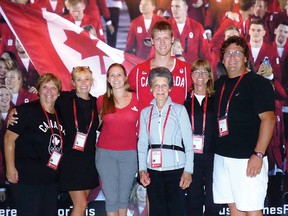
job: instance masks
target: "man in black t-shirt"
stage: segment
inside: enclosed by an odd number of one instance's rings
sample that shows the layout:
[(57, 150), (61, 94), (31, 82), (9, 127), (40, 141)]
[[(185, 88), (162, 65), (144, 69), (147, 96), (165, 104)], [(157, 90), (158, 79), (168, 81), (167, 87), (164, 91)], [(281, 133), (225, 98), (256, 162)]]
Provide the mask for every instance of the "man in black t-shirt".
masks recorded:
[(229, 207), (231, 215), (240, 215), (240, 212), (256, 215), (262, 215), (266, 193), (268, 178), (268, 161), (265, 153), (273, 133), (275, 119), (274, 112), (274, 94), (272, 86), (268, 80), (248, 70), (249, 49), (245, 39), (237, 36), (232, 36), (223, 43), (221, 50), (221, 60), (227, 71), (227, 76), (223, 76), (218, 79), (215, 84), (215, 105), (217, 116), (217, 137), (216, 141), (213, 180), (213, 195), (215, 203), (227, 203)]

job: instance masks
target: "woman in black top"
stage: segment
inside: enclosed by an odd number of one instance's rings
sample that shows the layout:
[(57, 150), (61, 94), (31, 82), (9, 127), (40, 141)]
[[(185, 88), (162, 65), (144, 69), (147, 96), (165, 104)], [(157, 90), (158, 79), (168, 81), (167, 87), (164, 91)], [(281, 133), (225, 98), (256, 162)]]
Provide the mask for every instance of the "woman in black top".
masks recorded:
[(68, 191), (73, 203), (73, 209), (70, 216), (84, 216), (88, 201), (89, 191), (99, 185), (98, 176), (95, 165), (95, 151), (96, 133), (99, 123), (96, 105), (96, 98), (89, 93), (93, 82), (92, 71), (87, 67), (74, 67), (72, 73), (72, 82), (75, 89), (69, 92), (62, 92), (56, 103), (56, 109), (59, 110), (59, 114), (63, 120), (67, 135), (64, 146), (63, 155), (63, 159), (61, 164), (60, 183), (60, 189), (63, 191)]
[(215, 126), (215, 115), (213, 107), (213, 93), (214, 95), (213, 74), (212, 69), (208, 61), (204, 59), (197, 59), (193, 64), (191, 68), (191, 77), (193, 81), (193, 85), (191, 94), (189, 94), (184, 104), (188, 112), (192, 126), (194, 153), (194, 167), (193, 180), (188, 190), (189, 208), (189, 215), (203, 215), (203, 204), (205, 207), (204, 215), (218, 215), (219, 208), (213, 202), (212, 185), (213, 163), (214, 158), (213, 151), (213, 134)]
[(18, 123), (13, 125), (10, 124), (6, 132), (4, 141), (5, 149), (5, 155), (7, 170), (7, 179), (10, 183), (10, 186), (17, 211), (17, 215), (22, 216), (40, 215), (47, 216), (57, 215), (57, 186), (59, 166), (61, 162), (63, 139), (66, 134), (62, 123), (57, 112), (54, 108), (55, 102), (60, 93), (62, 86), (60, 79), (51, 74), (44, 74), (39, 79), (37, 85), (37, 89), (39, 93), (39, 100), (17, 106), (18, 119)]

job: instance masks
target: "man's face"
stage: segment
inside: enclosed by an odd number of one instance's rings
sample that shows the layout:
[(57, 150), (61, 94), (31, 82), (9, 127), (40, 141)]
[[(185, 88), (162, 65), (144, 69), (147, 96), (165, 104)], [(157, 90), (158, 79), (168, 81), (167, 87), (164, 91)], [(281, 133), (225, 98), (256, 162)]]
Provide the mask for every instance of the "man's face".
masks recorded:
[(250, 38), (250, 42), (258, 43), (263, 41), (263, 39), (266, 33), (263, 26), (260, 24), (251, 24), (250, 27), (249, 32)]
[(75, 22), (76, 21), (81, 21), (83, 19), (84, 15), (85, 4), (81, 3), (76, 4), (78, 5), (73, 6), (69, 5), (69, 9), (68, 7), (69, 12), (72, 16)]
[(182, 18), (186, 17), (188, 8), (187, 4), (182, 0), (172, 0), (171, 4), (171, 8), (172, 14), (175, 19)]
[(288, 36), (288, 26), (286, 25), (280, 24), (275, 30), (274, 32), (275, 36), (276, 43), (277, 42), (281, 44), (286, 44), (286, 43)]
[(165, 56), (168, 54), (170, 54), (173, 41), (174, 41), (174, 38), (172, 38), (170, 32), (168, 31), (156, 31), (153, 38), (152, 39), (152, 44), (154, 45), (155, 51), (158, 55)]
[(256, 2), (253, 9), (253, 14), (257, 17), (263, 18), (267, 10), (267, 6), (265, 2), (262, 0), (256, 0)]
[(155, 9), (155, 6), (153, 5), (151, 0), (141, 0), (139, 5), (139, 9), (142, 14), (152, 13)]
[(235, 44), (235, 43), (231, 43), (225, 50), (224, 55), (222, 63), (223, 63), (227, 71), (229, 77), (236, 77), (240, 75), (246, 69), (246, 65), (245, 64), (247, 61), (246, 57), (244, 56), (243, 49), (242, 47)]

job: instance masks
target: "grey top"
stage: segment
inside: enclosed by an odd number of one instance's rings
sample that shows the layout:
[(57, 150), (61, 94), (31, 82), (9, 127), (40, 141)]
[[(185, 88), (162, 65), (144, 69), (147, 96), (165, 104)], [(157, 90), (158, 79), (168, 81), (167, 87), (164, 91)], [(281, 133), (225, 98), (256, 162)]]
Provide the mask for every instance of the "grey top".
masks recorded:
[[(156, 103), (156, 99), (151, 100), (151, 106), (145, 108), (141, 111), (140, 120), (140, 128), (138, 144), (139, 171), (146, 171), (147, 168), (159, 171), (163, 171), (179, 169), (184, 167), (184, 171), (193, 174), (193, 164), (194, 154), (192, 140), (192, 132), (188, 114), (184, 106), (173, 102), (169, 96), (168, 99), (161, 112), (159, 112)], [(149, 144), (156, 144), (161, 145), (163, 127), (170, 104), (171, 106), (170, 113), (169, 113), (164, 134), (163, 145), (173, 145), (185, 148), (185, 152), (179, 150), (162, 148), (162, 167), (158, 168), (151, 168), (151, 147), (149, 150)], [(150, 126), (150, 136), (148, 128), (152, 105), (153, 107)], [(181, 144), (183, 139), (183, 145)]]

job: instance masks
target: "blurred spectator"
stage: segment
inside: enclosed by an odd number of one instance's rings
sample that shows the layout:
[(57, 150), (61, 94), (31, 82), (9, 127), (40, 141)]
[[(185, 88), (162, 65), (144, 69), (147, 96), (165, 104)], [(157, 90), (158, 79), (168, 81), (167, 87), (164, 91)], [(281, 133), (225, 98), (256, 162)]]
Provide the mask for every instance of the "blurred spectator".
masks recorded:
[(207, 0), (186, 0), (188, 7), (188, 17), (189, 17), (200, 23), (200, 24), (204, 26), (205, 14), (205, 1)]
[(35, 86), (35, 84), (37, 81), (39, 77), (39, 75), (35, 68), (26, 52), (20, 42), (21, 41), (16, 40), (16, 47), (17, 51), (16, 56), (19, 67), (21, 71), (22, 71), (26, 81), (28, 87)]
[(126, 47), (126, 51), (135, 55), (145, 60), (147, 60), (150, 54), (152, 46), (151, 37), (151, 32), (152, 26), (158, 21), (163, 20), (165, 19), (153, 13), (155, 9), (155, 0), (141, 0), (139, 7), (140, 11), (142, 15), (133, 20), (131, 23), (127, 38)]
[(221, 24), (221, 23), (225, 17), (225, 13), (228, 11), (239, 12), (240, 6), (239, 1), (237, 0), (208, 0), (208, 1), (206, 9), (205, 24), (204, 23), (205, 29), (210, 29), (213, 35), (217, 29), (218, 29)]
[(4, 85), (5, 83), (5, 78), (7, 70), (7, 64), (5, 59), (1, 57), (0, 60), (0, 85)]
[(35, 7), (37, 7), (42, 10), (55, 13), (62, 16), (65, 11), (65, 0), (36, 0), (34, 4), (35, 4)]
[(8, 68), (17, 68), (19, 67), (17, 59), (15, 54), (16, 53), (6, 50), (2, 53), (1, 57), (5, 59), (7, 64)]
[(184, 59), (182, 52), (183, 54), (183, 49), (181, 43), (179, 39), (174, 39), (174, 41), (172, 45), (171, 52), (171, 56), (175, 56), (176, 57), (180, 60), (185, 61), (185, 57)]
[(122, 8), (122, 0), (106, 0), (107, 6), (110, 13), (110, 17), (112, 24), (114, 28), (114, 32), (111, 32), (107, 26), (106, 27), (106, 34), (107, 44), (112, 47), (116, 48), (117, 40), (117, 36), (119, 24), (120, 11)]
[(12, 96), (12, 102), (14, 106), (17, 106), (23, 103), (27, 103), (32, 101), (38, 99), (38, 98), (37, 94), (33, 93), (30, 93), (24, 86), (24, 78), (21, 70), (17, 68), (12, 69), (8, 70), (7, 71), (5, 78), (5, 85), (11, 90)]
[(139, 9), (140, 1), (142, 0), (125, 0), (125, 2), (127, 6), (130, 18), (130, 19), (132, 22), (135, 18), (140, 16), (141, 14), (140, 10)]
[(12, 100), (12, 96), (11, 92), (8, 87), (4, 85), (0, 85), (0, 122), (1, 120), (0, 127), (0, 203), (5, 202), (7, 198), (6, 193), (6, 186), (5, 182), (6, 178), (5, 176), (6, 172), (6, 168), (4, 156), (4, 135), (6, 131), (7, 126), (6, 121), (8, 112), (9, 112), (12, 107), (11, 100)]
[(101, 40), (105, 42), (106, 41), (105, 39), (101, 21), (101, 19), (98, 20), (89, 16), (85, 13), (84, 12), (86, 5), (85, 5), (83, 0), (69, 0), (66, 2), (66, 6), (69, 12), (69, 14), (62, 16), (66, 19), (72, 22), (81, 27), (85, 26), (86, 25), (92, 25), (97, 31), (96, 30), (97, 37)]
[(173, 17), (169, 18), (168, 22), (170, 22), (174, 33), (174, 38), (178, 38), (181, 42), (182, 46), (184, 50), (183, 55), (187, 63), (192, 64), (198, 57), (205, 58), (210, 61), (209, 44), (205, 34), (204, 35), (204, 30), (203, 26), (199, 23), (188, 17), (187, 14), (188, 6), (185, 0), (172, 0), (171, 4), (171, 8)]
[(214, 34), (211, 41), (210, 42), (210, 48), (212, 53), (217, 53), (215, 54), (219, 55), (219, 51), (224, 40), (225, 34), (225, 30), (230, 26), (235, 26), (239, 29), (240, 35), (240, 36), (245, 38), (247, 39), (249, 35), (248, 34), (249, 28), (248, 24), (250, 23), (250, 18), (253, 14), (253, 7), (255, 3), (255, 0), (239, 0), (240, 7), (239, 12), (239, 21), (233, 20), (229, 18), (228, 17), (231, 12), (227, 12), (226, 14), (227, 18), (223, 21), (218, 29)]

